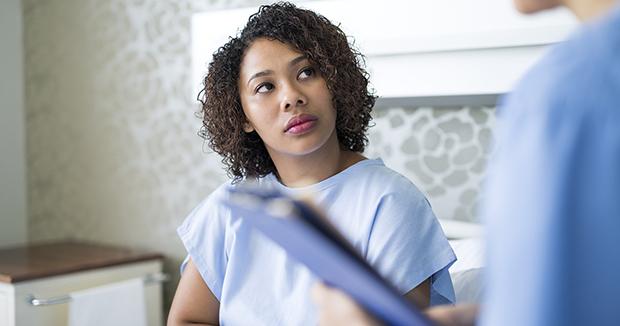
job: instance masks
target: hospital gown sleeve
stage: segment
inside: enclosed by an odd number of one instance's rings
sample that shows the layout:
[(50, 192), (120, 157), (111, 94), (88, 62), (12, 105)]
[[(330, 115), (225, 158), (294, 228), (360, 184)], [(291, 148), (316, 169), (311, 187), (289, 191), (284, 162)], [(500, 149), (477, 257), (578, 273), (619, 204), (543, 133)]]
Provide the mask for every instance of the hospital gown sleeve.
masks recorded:
[(411, 184), (404, 184), (396, 191), (389, 193), (382, 197), (376, 210), (375, 218), (370, 235), (367, 257), (368, 261), (385, 277), (393, 282), (399, 291), (404, 294), (413, 289), (427, 279), (431, 280), (431, 305), (450, 303), (454, 302), (454, 292), (448, 270), (456, 258), (433, 212), (429, 203), (420, 191)]
[(222, 186), (194, 209), (188, 216), (182, 224), (178, 227), (177, 232), (181, 239), (188, 253), (186, 258), (181, 267), (182, 272), (189, 258), (191, 258), (203, 279), (209, 288), (219, 300), (221, 295), (223, 282), (227, 263), (226, 246), (226, 225), (229, 215), (229, 211), (220, 204), (220, 198), (225, 192)]

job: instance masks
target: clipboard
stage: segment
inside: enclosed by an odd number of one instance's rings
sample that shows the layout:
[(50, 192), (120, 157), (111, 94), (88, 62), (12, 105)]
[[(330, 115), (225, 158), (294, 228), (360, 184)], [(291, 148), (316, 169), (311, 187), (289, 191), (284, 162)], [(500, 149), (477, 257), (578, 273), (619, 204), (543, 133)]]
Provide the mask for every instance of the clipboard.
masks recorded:
[(419, 326), (433, 326), (432, 322), (425, 317), (416, 306), (409, 302), (364, 259), (353, 247), (329, 222), (319, 210), (307, 202), (290, 197), (275, 189), (260, 188), (256, 185), (241, 185), (228, 188), (228, 195), (221, 203), (231, 208), (234, 214), (242, 218), (281, 247), (292, 257), (304, 265), (327, 284), (341, 290), (350, 296), (376, 318), (388, 325)]

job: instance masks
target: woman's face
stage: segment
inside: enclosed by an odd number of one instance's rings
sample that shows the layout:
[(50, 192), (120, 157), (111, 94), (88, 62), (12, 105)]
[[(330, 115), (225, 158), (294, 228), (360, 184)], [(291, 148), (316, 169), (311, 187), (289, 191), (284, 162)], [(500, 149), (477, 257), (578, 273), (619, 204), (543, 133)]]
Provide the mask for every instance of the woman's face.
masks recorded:
[(326, 81), (305, 56), (282, 42), (261, 38), (256, 40), (247, 48), (241, 63), (238, 83), (241, 102), (247, 121), (243, 128), (247, 132), (256, 131), (263, 141), (273, 161), (279, 156), (300, 156), (312, 153), (325, 146), (338, 146), (338, 140), (335, 131), (336, 112), (332, 104), (332, 97), (327, 87)]

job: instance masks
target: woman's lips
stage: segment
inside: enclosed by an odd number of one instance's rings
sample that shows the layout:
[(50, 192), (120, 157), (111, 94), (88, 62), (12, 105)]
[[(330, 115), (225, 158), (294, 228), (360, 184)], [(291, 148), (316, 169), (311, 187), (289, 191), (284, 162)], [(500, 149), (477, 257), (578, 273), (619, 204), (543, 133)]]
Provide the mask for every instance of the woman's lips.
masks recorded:
[(311, 129), (315, 126), (317, 121), (315, 120), (309, 120), (295, 125), (289, 128), (286, 132), (287, 133), (296, 135), (305, 133)]
[(304, 133), (310, 130), (316, 125), (318, 118), (311, 115), (304, 114), (297, 116), (290, 119), (285, 129), (285, 133), (295, 134), (296, 135)]

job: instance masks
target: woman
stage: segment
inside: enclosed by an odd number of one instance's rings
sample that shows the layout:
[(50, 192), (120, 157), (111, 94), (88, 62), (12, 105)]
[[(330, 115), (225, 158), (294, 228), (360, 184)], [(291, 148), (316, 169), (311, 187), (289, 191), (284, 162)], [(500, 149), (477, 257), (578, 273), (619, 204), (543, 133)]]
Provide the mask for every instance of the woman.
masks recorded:
[(332, 222), (364, 257), (406, 297), (422, 306), (452, 302), (454, 295), (447, 269), (454, 261), (455, 257), (426, 199), (410, 181), (386, 167), (380, 159), (370, 160), (361, 154), (367, 142), (366, 132), (375, 98), (368, 90), (368, 76), (361, 66), (362, 56), (348, 45), (346, 35), (326, 18), (288, 3), (263, 6), (251, 17), (239, 36), (231, 39), (215, 53), (205, 80), (203, 107), (204, 134), (213, 150), (222, 155), (233, 180), (219, 188), (194, 210), (179, 229), (179, 234), (188, 251), (188, 256), (170, 313), (169, 324), (212, 324), (315, 325), (319, 317), (310, 297), (311, 286), (318, 280), (310, 271), (287, 256), (286, 252), (255, 231), (221, 204), (229, 187), (252, 180), (265, 187), (274, 187), (293, 195), (311, 190), (319, 206), (326, 211)]

